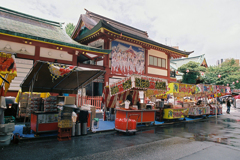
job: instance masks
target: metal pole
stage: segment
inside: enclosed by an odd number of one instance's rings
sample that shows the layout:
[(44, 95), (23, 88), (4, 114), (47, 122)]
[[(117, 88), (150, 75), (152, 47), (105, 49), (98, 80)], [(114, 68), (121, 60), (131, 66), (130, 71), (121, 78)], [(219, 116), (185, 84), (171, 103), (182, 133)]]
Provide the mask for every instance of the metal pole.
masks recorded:
[(92, 99), (93, 97), (93, 86), (94, 84), (92, 80), (92, 82)]
[(216, 110), (215, 108), (216, 116), (216, 120), (217, 118), (217, 90), (216, 93)]
[(82, 85), (81, 94), (81, 107), (83, 104), (83, 87)]

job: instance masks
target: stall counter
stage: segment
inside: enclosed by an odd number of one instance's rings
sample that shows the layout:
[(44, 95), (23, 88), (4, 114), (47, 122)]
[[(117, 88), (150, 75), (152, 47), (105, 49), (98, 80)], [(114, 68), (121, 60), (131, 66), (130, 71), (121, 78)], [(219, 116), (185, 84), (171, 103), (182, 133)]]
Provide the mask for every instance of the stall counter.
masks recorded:
[(137, 120), (137, 118), (136, 114), (139, 115), (139, 116), (137, 123), (148, 123), (155, 122), (155, 117), (156, 111), (158, 111), (157, 109), (141, 110), (130, 110), (120, 109), (116, 109), (116, 118), (129, 118), (129, 116), (133, 114), (135, 115), (130, 117), (132, 119), (133, 119)]
[(188, 113), (189, 109), (187, 108), (176, 108), (178, 109), (172, 108), (168, 108), (164, 109), (164, 112), (163, 119), (173, 119), (186, 118), (184, 117), (188, 115)]
[(48, 132), (57, 131), (58, 129), (58, 113), (54, 112), (45, 112), (41, 113), (32, 113), (31, 116), (31, 128), (35, 133)]
[(194, 116), (209, 115), (210, 113), (210, 107), (208, 106), (204, 106), (206, 107), (190, 107), (189, 110), (189, 116)]

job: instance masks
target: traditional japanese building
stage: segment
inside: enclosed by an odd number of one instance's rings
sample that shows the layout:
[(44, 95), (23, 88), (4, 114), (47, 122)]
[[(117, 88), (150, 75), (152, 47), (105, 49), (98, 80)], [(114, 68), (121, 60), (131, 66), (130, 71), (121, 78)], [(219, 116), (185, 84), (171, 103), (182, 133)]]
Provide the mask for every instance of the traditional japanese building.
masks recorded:
[(172, 72), (173, 73), (174, 73), (177, 80), (182, 80), (183, 73), (178, 72), (178, 74), (175, 74), (178, 68), (185, 64), (186, 64), (191, 61), (199, 63), (199, 66), (204, 66), (202, 67), (208, 68), (208, 66), (205, 56), (205, 54), (202, 54), (202, 55), (191, 57), (185, 58), (175, 59), (171, 59), (170, 62), (170, 68)]
[(166, 79), (169, 82), (176, 81), (176, 78), (171, 74), (170, 67), (170, 59), (175, 58), (187, 57), (194, 51), (190, 52), (182, 51), (178, 49), (164, 45), (149, 38), (147, 32), (138, 29), (113, 20), (102, 16), (92, 12), (86, 10), (86, 13), (81, 15), (73, 33), (72, 38), (76, 41), (82, 44), (104, 49), (112, 49), (111, 54), (105, 55), (102, 57), (92, 55), (90, 58), (88, 63), (93, 64), (96, 66), (103, 66), (106, 71), (104, 78), (104, 85), (110, 84), (119, 79), (132, 74), (138, 74)]
[[(0, 53), (9, 53), (14, 54), (16, 58), (15, 58), (17, 70), (17, 76), (12, 82), (7, 96), (16, 96), (17, 92), (20, 88), (20, 85), (33, 65), (36, 60), (62, 63), (64, 64), (77, 65), (86, 60), (90, 58), (87, 53), (102, 57), (103, 55), (107, 55), (112, 51), (92, 47), (88, 46), (78, 43), (70, 38), (62, 27), (62, 23), (48, 20), (36, 17), (5, 8), (0, 7)], [(105, 69), (102, 67), (94, 67), (97, 69)]]

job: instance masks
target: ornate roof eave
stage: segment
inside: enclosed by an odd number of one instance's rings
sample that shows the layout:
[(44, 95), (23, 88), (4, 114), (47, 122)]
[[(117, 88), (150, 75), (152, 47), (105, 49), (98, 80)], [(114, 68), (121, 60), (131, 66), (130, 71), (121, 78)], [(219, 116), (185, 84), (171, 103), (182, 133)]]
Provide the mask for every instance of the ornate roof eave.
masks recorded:
[[(78, 42), (85, 44), (91, 42), (91, 41), (101, 37), (104, 35), (108, 36), (106, 37), (111, 37), (111, 39), (118, 39), (130, 42), (130, 43), (134, 43), (138, 45), (140, 45), (144, 48), (147, 48), (156, 50), (161, 51), (169, 55), (170, 57), (174, 58), (189, 57), (187, 56), (195, 51), (189, 52), (185, 52), (185, 54), (177, 52), (179, 50), (172, 48), (172, 50), (165, 48), (140, 40), (137, 39), (129, 36), (127, 36), (123, 33), (118, 33), (107, 28), (103, 26), (99, 27), (96, 27), (99, 25), (96, 25), (93, 29), (93, 31), (88, 31), (93, 33), (90, 33), (85, 36), (83, 35)], [(102, 21), (98, 22), (101, 23)], [(94, 29), (95, 27), (95, 31)], [(182, 50), (181, 52), (183, 52)], [(174, 51), (175, 50), (177, 51)]]
[[(30, 36), (23, 34), (19, 34), (15, 33), (15, 35), (13, 34), (5, 33), (1, 32), (1, 29), (0, 31), (0, 35), (8, 36), (11, 37), (18, 38), (26, 40), (29, 40), (33, 42), (39, 42), (52, 45), (57, 47), (60, 48), (60, 47), (72, 49), (84, 54), (85, 53), (89, 53), (101, 55), (105, 54), (109, 54), (111, 50), (103, 50), (103, 52), (94, 50), (90, 50), (86, 48), (89, 48), (89, 46), (83, 47), (82, 48), (78, 46), (70, 45), (66, 45), (66, 43), (58, 42), (53, 42), (49, 40), (49, 41), (45, 39), (42, 40), (33, 38), (27, 38)], [(84, 46), (83, 44), (82, 46)]]

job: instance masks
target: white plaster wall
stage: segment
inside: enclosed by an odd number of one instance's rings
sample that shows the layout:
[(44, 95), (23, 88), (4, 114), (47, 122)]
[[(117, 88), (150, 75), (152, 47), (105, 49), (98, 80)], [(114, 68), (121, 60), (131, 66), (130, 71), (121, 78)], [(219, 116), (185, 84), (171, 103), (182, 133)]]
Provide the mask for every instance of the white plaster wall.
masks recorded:
[(40, 57), (50, 58), (52, 59), (63, 60), (68, 61), (72, 61), (73, 56), (68, 53), (64, 51), (55, 50), (47, 48), (45, 48), (41, 47), (40, 50)]
[(148, 68), (148, 73), (151, 74), (165, 76), (167, 76), (167, 70), (160, 69), (149, 67)]
[(8, 51), (14, 53), (19, 53), (27, 55), (31, 55), (34, 56), (35, 54), (35, 46), (27, 44), (13, 42), (2, 40), (0, 40), (0, 50), (4, 51)]

